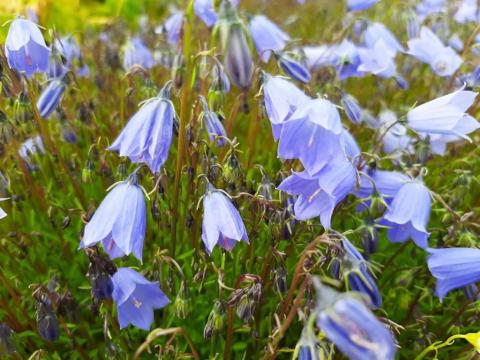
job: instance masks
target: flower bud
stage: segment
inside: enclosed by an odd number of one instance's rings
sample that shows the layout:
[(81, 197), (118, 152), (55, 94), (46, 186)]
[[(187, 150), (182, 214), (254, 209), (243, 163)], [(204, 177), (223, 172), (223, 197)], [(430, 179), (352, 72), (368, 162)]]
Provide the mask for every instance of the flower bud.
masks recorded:
[(230, 23), (229, 28), (224, 57), (224, 61), (225, 67), (233, 83), (244, 92), (252, 85), (253, 67), (254, 66), (245, 31), (240, 23)]
[(277, 55), (277, 59), (278, 63), (281, 68), (287, 75), (296, 80), (305, 83), (309, 83), (311, 80), (311, 75), (308, 69), (300, 62), (286, 55)]
[(188, 288), (186, 288), (184, 283), (182, 280), (178, 294), (173, 305), (177, 317), (178, 317), (182, 319), (186, 319), (190, 313), (191, 311), (191, 303), (190, 299), (188, 295)]
[(36, 314), (37, 328), (39, 333), (42, 338), (48, 341), (55, 341), (59, 336), (59, 326), (57, 318), (50, 305), (45, 303), (42, 301), (36, 300)]
[(362, 122), (363, 118), (362, 110), (356, 98), (349, 94), (345, 93), (343, 93), (341, 99), (341, 103), (346, 114), (349, 120), (355, 124), (359, 124)]
[(13, 337), (14, 332), (13, 331), (6, 323), (0, 323), (0, 356), (8, 356), (8, 354), (13, 354), (16, 350), (16, 348)]

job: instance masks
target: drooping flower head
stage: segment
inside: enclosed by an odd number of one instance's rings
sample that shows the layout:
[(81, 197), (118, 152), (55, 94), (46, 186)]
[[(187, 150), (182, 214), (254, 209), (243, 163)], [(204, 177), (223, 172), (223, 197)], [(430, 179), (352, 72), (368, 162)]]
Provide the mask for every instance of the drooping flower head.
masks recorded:
[(149, 69), (155, 65), (155, 63), (152, 52), (150, 50), (139, 37), (135, 37), (128, 40), (126, 44), (123, 47), (123, 67), (125, 71), (129, 70), (135, 65), (143, 67), (145, 69)]
[(283, 50), (286, 44), (290, 39), (289, 35), (282, 30), (274, 23), (264, 15), (258, 15), (251, 18), (249, 24), (249, 30), (257, 51), (263, 62), (268, 62), (272, 51), (276, 52)]
[(403, 47), (395, 36), (383, 23), (374, 22), (369, 24), (364, 34), (364, 41), (367, 48), (373, 48), (378, 40), (382, 40), (385, 45), (387, 49), (389, 49), (394, 56), (399, 52), (403, 52), (404, 48)]
[(385, 42), (383, 39), (378, 39), (372, 47), (368, 48), (359, 48), (358, 52), (360, 59), (360, 63), (357, 70), (364, 73), (367, 72), (383, 78), (389, 78), (397, 76), (396, 64), (394, 59), (395, 53)]
[(44, 38), (37, 25), (29, 20), (18, 18), (11, 23), (5, 43), (5, 52), (9, 67), (19, 72), (24, 72), (27, 77), (31, 77), (35, 72), (47, 72), (50, 50), (46, 45)]
[(358, 69), (361, 62), (359, 52), (359, 48), (353, 43), (349, 39), (344, 39), (341, 43), (332, 47), (331, 52), (330, 60), (332, 65), (336, 68), (340, 80), (344, 80), (350, 77), (360, 77), (364, 76), (364, 72), (363, 72)]
[(340, 136), (343, 129), (338, 111), (335, 105), (326, 99), (314, 99), (304, 103), (290, 116), (289, 120), (283, 124), (280, 136), (278, 150), (278, 157), (282, 159), (300, 159), (308, 173), (313, 174), (317, 173), (333, 158), (342, 155)]
[(163, 25), (162, 29), (166, 34), (167, 42), (172, 45), (177, 45), (180, 39), (180, 35), (181, 33), (184, 21), (184, 13), (180, 11), (173, 13), (169, 18), (167, 18)]
[(274, 140), (278, 140), (283, 125), (289, 118), (298, 106), (306, 102), (310, 99), (305, 93), (285, 78), (278, 76), (271, 76), (265, 73), (264, 76), (263, 93), (266, 112), (272, 127)]
[(125, 328), (130, 324), (138, 328), (145, 330), (149, 330), (154, 319), (154, 309), (161, 309), (170, 303), (169, 298), (160, 290), (158, 282), (150, 282), (139, 273), (132, 269), (123, 267), (118, 269), (112, 278), (113, 284), (113, 290), (112, 297), (116, 304), (119, 324), (121, 329)]
[[(409, 126), (414, 130), (422, 134), (437, 134), (469, 139), (466, 135), (470, 132), (479, 128), (480, 126), (477, 120), (465, 112), (474, 104), (477, 93), (470, 91), (465, 91), (462, 89), (428, 102), (416, 107), (408, 112), (407, 117)], [(464, 129), (470, 131), (467, 133), (461, 131)]]
[(427, 263), (430, 271), (437, 281), (435, 293), (441, 300), (451, 291), (480, 281), (480, 250), (475, 248), (452, 248), (434, 249), (428, 248), (429, 255), (427, 259)]
[(65, 90), (65, 85), (62, 79), (53, 79), (48, 85), (42, 92), (37, 102), (37, 107), (40, 115), (43, 119), (47, 119), (51, 114), (55, 110), (59, 104), (63, 94)]
[(248, 243), (248, 236), (242, 219), (238, 211), (227, 196), (222, 191), (218, 190), (208, 182), (205, 197), (204, 195), (203, 202), (204, 211), (202, 229), (202, 239), (208, 252), (211, 253), (216, 245), (217, 245), (230, 252), (234, 247), (236, 241), (244, 241)]
[(396, 350), (394, 337), (384, 324), (377, 319), (364, 303), (348, 293), (344, 294), (339, 294), (334, 290), (321, 284), (319, 280), (314, 277), (314, 282), (317, 293), (317, 308), (318, 314), (317, 321), (317, 325), (331, 342), (352, 360), (372, 359), (373, 360), (394, 360)]
[(201, 100), (203, 110), (201, 115), (202, 117), (203, 123), (207, 131), (210, 141), (215, 142), (217, 146), (225, 146), (227, 142), (226, 138), (227, 136), (226, 131), (222, 123), (218, 114), (210, 110), (206, 100), (202, 95)]
[(295, 217), (300, 220), (309, 220), (319, 215), (323, 228), (329, 229), (331, 224), (331, 220), (335, 206), (347, 196), (354, 189), (356, 182), (356, 172), (351, 162), (344, 158), (339, 158), (335, 160), (332, 160), (315, 175), (311, 175), (306, 171), (298, 173), (294, 172), (279, 185), (278, 189), (286, 192), (291, 195), (298, 195), (294, 205), (294, 209)]
[(428, 240), (429, 234), (426, 228), (430, 214), (431, 199), (429, 189), (419, 180), (415, 180), (406, 183), (398, 190), (389, 208), (384, 215), (382, 223), (389, 227), (388, 234), (389, 240), (393, 242), (404, 242), (411, 238), (415, 242), (417, 246), (424, 248), (428, 248)]
[(311, 80), (311, 76), (310, 72), (307, 67), (297, 60), (286, 54), (282, 53), (281, 54), (275, 53), (278, 63), (280, 67), (285, 73), (287, 75), (293, 79), (305, 83), (309, 83)]
[(143, 190), (137, 184), (137, 175), (134, 173), (125, 181), (118, 184), (109, 192), (95, 212), (93, 216), (85, 227), (84, 234), (80, 244), (80, 248), (86, 248), (101, 242), (104, 249), (112, 259), (128, 255), (132, 253), (138, 260), (142, 261), (142, 251), (146, 228), (146, 205)]
[(160, 168), (167, 159), (173, 136), (173, 128), (175, 115), (175, 111), (172, 103), (170, 97), (171, 82), (168, 82), (157, 97), (145, 101), (139, 110), (130, 120), (114, 142), (108, 149), (114, 151), (118, 151), (121, 156), (127, 156), (133, 163), (146, 163), (154, 173), (159, 172)]
[(377, 308), (381, 306), (382, 302), (382, 297), (374, 279), (364, 258), (348, 239), (344, 237), (342, 240), (342, 245), (345, 252), (344, 258), (341, 261), (341, 270), (348, 280), (349, 286), (351, 290), (360, 292), (366, 295), (370, 300), (370, 306), (373, 308)]

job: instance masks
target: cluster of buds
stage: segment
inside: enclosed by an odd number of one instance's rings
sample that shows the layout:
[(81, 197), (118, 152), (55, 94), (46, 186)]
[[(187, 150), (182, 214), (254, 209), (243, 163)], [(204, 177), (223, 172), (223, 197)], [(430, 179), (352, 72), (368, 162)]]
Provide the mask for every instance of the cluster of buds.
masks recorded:
[(261, 300), (262, 296), (262, 286), (261, 279), (255, 275), (247, 274), (243, 276), (244, 280), (248, 282), (248, 285), (242, 288), (237, 289), (232, 292), (228, 301), (228, 306), (236, 306), (236, 312), (238, 317), (246, 324), (251, 323), (254, 319), (254, 315), (257, 307)]
[(215, 332), (219, 332), (223, 329), (225, 321), (226, 308), (226, 304), (221, 300), (217, 299), (214, 304), (213, 308), (210, 313), (206, 324), (204, 330), (204, 338), (207, 339), (211, 338)]

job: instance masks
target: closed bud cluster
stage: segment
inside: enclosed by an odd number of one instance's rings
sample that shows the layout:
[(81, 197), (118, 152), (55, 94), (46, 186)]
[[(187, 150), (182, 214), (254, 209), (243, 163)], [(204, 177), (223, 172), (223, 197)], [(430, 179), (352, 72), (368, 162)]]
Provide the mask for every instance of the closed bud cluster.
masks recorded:
[(216, 300), (213, 308), (209, 315), (207, 322), (204, 329), (204, 338), (209, 339), (214, 333), (222, 330), (224, 326), (226, 310), (226, 307), (224, 302), (220, 300)]
[(262, 285), (259, 281), (249, 286), (235, 290), (231, 295), (228, 303), (230, 306), (235, 305), (237, 306), (236, 312), (238, 317), (245, 323), (249, 323), (253, 321), (256, 308), (260, 301), (262, 296)]
[(190, 313), (191, 311), (191, 300), (188, 294), (188, 289), (185, 285), (183, 281), (182, 280), (178, 294), (174, 302), (173, 307), (175, 311), (176, 316), (182, 319), (186, 319)]
[(57, 317), (54, 312), (50, 304), (39, 299), (37, 299), (36, 304), (36, 314), (37, 328), (40, 335), (44, 339), (48, 341), (55, 341), (59, 336), (59, 326)]

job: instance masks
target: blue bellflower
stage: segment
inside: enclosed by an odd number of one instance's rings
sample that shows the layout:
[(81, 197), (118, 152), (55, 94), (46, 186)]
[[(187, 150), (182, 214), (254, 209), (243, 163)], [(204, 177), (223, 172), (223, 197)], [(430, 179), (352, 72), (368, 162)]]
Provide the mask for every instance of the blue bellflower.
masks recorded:
[(333, 158), (343, 155), (341, 148), (340, 136), (343, 129), (338, 111), (335, 105), (329, 101), (324, 99), (314, 99), (302, 104), (296, 110), (283, 125), (280, 136), (278, 150), (278, 157), (282, 159), (300, 159), (308, 173), (313, 174), (317, 173)]
[(42, 92), (37, 102), (37, 106), (40, 115), (43, 119), (47, 119), (50, 115), (58, 106), (65, 90), (65, 85), (63, 81), (58, 79), (53, 79), (49, 84)]
[(434, 249), (428, 248), (429, 255), (427, 259), (427, 263), (430, 271), (436, 279), (436, 295), (442, 300), (450, 291), (470, 285), (480, 281), (480, 250), (475, 248), (450, 248)]
[(202, 239), (209, 254), (213, 251), (214, 247), (217, 245), (230, 252), (234, 247), (236, 241), (244, 241), (248, 243), (248, 236), (242, 219), (238, 211), (227, 196), (223, 192), (218, 190), (208, 182), (205, 196), (203, 200), (204, 211), (202, 229)]
[(5, 43), (5, 53), (9, 67), (19, 72), (24, 72), (27, 77), (31, 77), (35, 72), (47, 72), (49, 59), (50, 50), (46, 45), (42, 34), (36, 24), (26, 19), (18, 18), (11, 23)]
[(257, 51), (263, 62), (268, 62), (272, 51), (276, 52), (283, 50), (286, 44), (290, 39), (289, 35), (282, 30), (268, 18), (262, 15), (259, 15), (252, 17), (249, 23), (249, 30)]
[(135, 37), (128, 40), (126, 44), (123, 47), (123, 67), (125, 71), (129, 71), (135, 65), (143, 67), (145, 69), (149, 69), (153, 67), (155, 63), (152, 52), (150, 50), (139, 37)]
[(389, 110), (385, 110), (380, 113), (379, 117), (380, 127), (380, 134), (386, 133), (383, 137), (383, 149), (385, 153), (390, 154), (399, 153), (403, 151), (409, 153), (413, 152), (413, 148), (412, 144), (413, 140), (407, 133), (407, 128), (403, 125), (399, 123), (393, 124), (398, 121), (396, 114)]
[(427, 27), (422, 27), (420, 33), (420, 38), (408, 40), (408, 54), (429, 65), (431, 68), (438, 76), (445, 77), (453, 75), (459, 68), (463, 61), (461, 57), (450, 47), (444, 45), (440, 39)]
[(463, 0), (456, 12), (454, 16), (454, 20), (459, 23), (462, 24), (469, 22), (478, 22), (480, 19), (480, 15), (478, 12), (478, 4), (477, 0)]
[(305, 64), (310, 71), (315, 71), (319, 69), (327, 66), (332, 65), (333, 61), (333, 51), (334, 46), (324, 45), (320, 45), (318, 46), (306, 46), (302, 48), (300, 52), (304, 55)]
[(112, 259), (124, 256), (133, 253), (138, 260), (142, 261), (142, 251), (146, 228), (146, 205), (143, 190), (136, 183), (136, 175), (132, 174), (127, 180), (118, 184), (109, 192), (95, 212), (92, 218), (85, 227), (83, 238), (80, 244), (80, 248), (84, 248), (89, 247), (101, 242), (104, 249)]
[[(418, 106), (408, 112), (407, 117), (409, 127), (422, 134), (431, 134), (452, 135), (461, 138), (469, 139), (467, 133), (458, 132), (459, 129), (471, 127), (474, 131), (480, 127), (478, 121), (465, 112), (474, 104), (477, 93), (461, 89), (450, 94), (438, 98)], [(463, 123), (464, 126), (459, 126), (459, 123)], [(472, 124), (472, 126), (465, 126), (468, 124)]]
[(195, 15), (199, 17), (208, 27), (212, 27), (216, 22), (218, 17), (215, 11), (214, 6), (214, 0), (195, 0), (193, 6)]
[(420, 4), (417, 5), (417, 9), (416, 9), (418, 14), (421, 18), (422, 20), (426, 17), (432, 14), (438, 13), (442, 13), (446, 11), (446, 0), (422, 0)]
[(331, 342), (352, 360), (363, 360), (367, 359), (378, 360), (394, 360), (396, 349), (394, 337), (384, 324), (378, 320), (366, 305), (356, 298), (348, 294), (340, 294), (332, 289), (322, 285), (318, 279), (314, 279), (314, 283), (317, 290), (317, 309), (318, 313), (317, 320), (317, 325)]
[(170, 303), (169, 298), (160, 290), (158, 282), (151, 282), (133, 269), (121, 267), (117, 271), (112, 277), (113, 285), (112, 299), (116, 302), (119, 323), (121, 330), (131, 324), (138, 328), (145, 330), (149, 330), (154, 320), (154, 309), (161, 309)]
[(357, 69), (359, 72), (366, 73), (364, 72), (371, 73), (379, 77), (386, 78), (396, 77), (397, 75), (396, 64), (394, 59), (395, 53), (389, 45), (387, 45), (383, 39), (378, 39), (372, 47), (368, 48), (359, 48), (358, 52), (360, 59), (360, 63)]
[(347, 4), (348, 10), (353, 11), (358, 11), (367, 10), (380, 1), (381, 0), (347, 0)]
[(20, 147), (18, 151), (19, 156), (31, 167), (33, 165), (31, 160), (31, 156), (40, 153), (45, 155), (45, 150), (41, 136), (37, 134), (37, 136), (27, 139)]
[(331, 48), (332, 54), (330, 58), (331, 64), (335, 67), (340, 80), (344, 80), (350, 77), (360, 77), (364, 76), (364, 73), (357, 69), (361, 63), (359, 52), (359, 48), (353, 43), (347, 39), (345, 39), (339, 44)]
[(324, 228), (329, 229), (331, 224), (331, 219), (336, 205), (346, 197), (349, 193), (353, 191), (356, 183), (356, 172), (354, 166), (346, 159), (337, 159), (339, 160), (329, 162), (320, 172), (313, 176), (304, 171), (299, 173), (294, 172), (279, 185), (278, 189), (286, 192), (291, 195), (298, 195), (294, 205), (294, 213), (296, 218), (300, 220), (309, 220), (319, 215), (321, 223)]
[(167, 42), (171, 45), (177, 45), (180, 39), (181, 32), (183, 27), (184, 19), (184, 13), (179, 11), (180, 12), (176, 12), (166, 19), (162, 27), (162, 31), (166, 33)]
[(370, 300), (372, 308), (379, 308), (382, 303), (382, 298), (380, 292), (364, 258), (360, 253), (347, 238), (342, 238), (342, 244), (345, 251), (345, 258), (342, 262), (343, 267), (346, 267), (342, 270), (347, 273), (348, 282), (351, 290), (360, 292), (366, 295)]
[(346, 156), (354, 165), (357, 165), (360, 160), (361, 150), (358, 145), (356, 141), (349, 131), (345, 129), (343, 129), (341, 135), (340, 140)]
[(430, 216), (431, 198), (428, 188), (419, 180), (415, 180), (406, 183), (399, 189), (392, 202), (389, 208), (383, 216), (382, 224), (389, 227), (388, 236), (389, 240), (393, 242), (404, 242), (411, 238), (420, 248), (427, 248), (429, 234), (426, 228)]
[(175, 111), (169, 95), (171, 83), (167, 83), (160, 93), (158, 97), (147, 100), (138, 111), (130, 120), (114, 142), (108, 149), (114, 151), (118, 151), (121, 156), (127, 156), (133, 163), (146, 163), (154, 173), (158, 173), (161, 167), (167, 159), (173, 136), (173, 127), (175, 115)]
[(210, 110), (205, 98), (201, 97), (201, 101), (203, 109), (201, 116), (211, 142), (215, 141), (216, 145), (220, 147), (225, 146), (227, 142), (226, 138), (227, 136), (226, 131), (218, 115), (214, 112)]
[(264, 74), (263, 94), (265, 107), (267, 115), (272, 127), (273, 136), (275, 140), (278, 140), (283, 125), (297, 108), (300, 105), (310, 100), (310, 98), (301, 90), (292, 83), (280, 76), (271, 76), (268, 74)]

